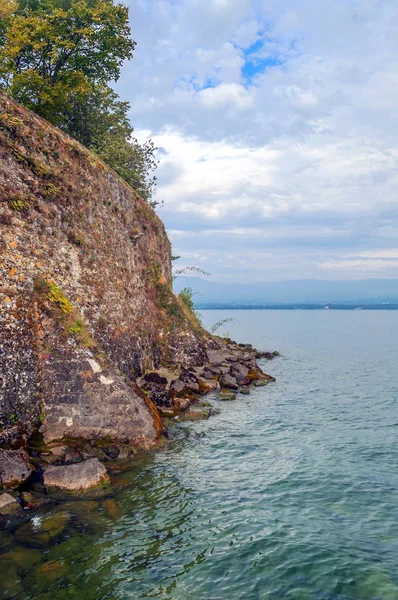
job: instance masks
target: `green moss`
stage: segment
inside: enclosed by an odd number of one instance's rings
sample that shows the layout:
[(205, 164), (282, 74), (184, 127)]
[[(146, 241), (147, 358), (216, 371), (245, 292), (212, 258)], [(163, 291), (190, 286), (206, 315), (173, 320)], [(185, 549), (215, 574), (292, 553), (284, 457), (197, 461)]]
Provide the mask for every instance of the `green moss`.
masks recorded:
[(65, 314), (72, 313), (73, 307), (71, 303), (60, 288), (57, 285), (50, 282), (45, 282), (48, 290), (45, 296), (49, 301), (57, 305), (58, 308)]
[(44, 178), (48, 176), (50, 171), (41, 161), (25, 154), (15, 147), (12, 149), (12, 153), (15, 159), (26, 168), (29, 169), (40, 178)]
[(14, 197), (9, 199), (8, 204), (11, 209), (17, 212), (21, 212), (29, 210), (30, 206), (34, 202), (34, 198), (32, 198), (24, 196), (16, 196)]
[(17, 117), (10, 114), (5, 113), (0, 115), (0, 128), (5, 129), (13, 133), (13, 134), (17, 133), (19, 129), (23, 126), (23, 121)]
[[(69, 317), (65, 323), (65, 329), (66, 333), (73, 336), (78, 342), (81, 346), (86, 347), (94, 347), (96, 344), (92, 338), (88, 329), (82, 319), (78, 318), (72, 321)], [(73, 315), (70, 316), (73, 317)]]

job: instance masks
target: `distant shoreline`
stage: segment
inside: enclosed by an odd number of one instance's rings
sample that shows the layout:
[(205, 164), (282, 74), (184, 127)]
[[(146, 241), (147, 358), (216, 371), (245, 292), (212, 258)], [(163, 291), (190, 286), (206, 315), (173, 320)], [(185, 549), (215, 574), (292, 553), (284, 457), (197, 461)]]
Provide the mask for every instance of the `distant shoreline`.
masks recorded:
[(369, 310), (398, 310), (398, 304), (343, 304), (271, 304), (263, 305), (259, 304), (255, 305), (210, 303), (212, 304), (198, 304), (194, 307), (199, 310), (348, 310), (352, 311)]

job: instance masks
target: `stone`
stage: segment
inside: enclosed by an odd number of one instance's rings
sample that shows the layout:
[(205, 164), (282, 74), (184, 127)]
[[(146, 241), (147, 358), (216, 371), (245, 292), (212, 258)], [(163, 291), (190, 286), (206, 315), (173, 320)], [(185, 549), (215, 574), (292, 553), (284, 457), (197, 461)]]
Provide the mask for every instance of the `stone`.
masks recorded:
[(190, 390), (189, 390), (184, 382), (178, 379), (177, 379), (173, 381), (172, 380), (170, 387), (170, 395), (174, 397), (180, 397), (190, 393)]
[(181, 420), (184, 421), (195, 421), (208, 420), (211, 415), (211, 410), (206, 408), (202, 408), (200, 409), (190, 410), (184, 413), (184, 414)]
[(18, 573), (18, 569), (17, 564), (10, 560), (2, 560), (0, 563), (0, 597), (9, 600), (20, 600), (26, 598), (25, 591), (20, 577)]
[(13, 489), (28, 479), (31, 473), (33, 467), (29, 463), (29, 455), (23, 450), (5, 450), (0, 447), (0, 485)]
[(168, 381), (166, 377), (161, 376), (160, 374), (155, 371), (154, 371), (144, 375), (142, 379), (145, 382), (155, 383), (159, 385), (167, 385)]
[(222, 388), (226, 388), (234, 390), (238, 390), (239, 386), (236, 379), (231, 375), (227, 373), (222, 376), (220, 380), (220, 384)]
[(239, 390), (239, 393), (245, 395), (250, 395), (250, 388), (247, 386), (243, 387), (242, 386)]
[(7, 493), (0, 494), (0, 515), (7, 515), (14, 514), (21, 509), (20, 505), (17, 500)]
[(54, 582), (64, 579), (68, 571), (69, 566), (68, 562), (63, 560), (55, 561), (47, 561), (38, 566), (35, 572), (35, 576), (36, 584), (41, 588), (45, 589)]
[(63, 511), (43, 516), (41, 515), (35, 515), (26, 523), (19, 526), (15, 533), (16, 540), (21, 544), (36, 548), (43, 548), (61, 535), (68, 525), (71, 517), (68, 512)]
[(212, 380), (208, 380), (201, 377), (198, 378), (199, 393), (203, 395), (204, 395), (212, 391), (217, 391), (220, 389), (220, 385), (218, 381), (213, 379)]
[(98, 501), (92, 500), (71, 500), (62, 504), (62, 509), (74, 515), (78, 516), (82, 514), (83, 515), (89, 513), (94, 513), (98, 511), (99, 505)]
[(41, 454), (41, 459), (45, 462), (51, 464), (73, 464), (81, 461), (82, 459), (78, 451), (74, 448), (69, 446), (60, 445), (50, 447), (47, 452)]
[(21, 545), (19, 546), (14, 546), (12, 550), (6, 553), (1, 555), (1, 560), (9, 560), (17, 564), (18, 568), (22, 570), (29, 570), (36, 565), (43, 559), (43, 555), (41, 551), (37, 549), (29, 548)]
[(105, 486), (110, 483), (110, 479), (104, 466), (96, 457), (76, 464), (61, 466), (52, 466), (45, 469), (43, 478), (46, 489), (50, 492), (62, 492), (67, 494), (94, 491), (99, 488), (101, 489)]
[(184, 397), (186, 398), (177, 398), (174, 403), (177, 410), (181, 411), (185, 411), (190, 405), (192, 402), (192, 398), (188, 398)]
[(249, 368), (247, 367), (243, 364), (235, 364), (231, 369), (231, 374), (236, 380), (239, 385), (244, 379), (249, 372)]
[(236, 399), (236, 395), (232, 390), (224, 388), (225, 389), (222, 389), (219, 395), (219, 400), (226, 401), (232, 401)]
[[(25, 448), (27, 443), (28, 434), (30, 434), (30, 430), (28, 433), (21, 425), (15, 425), (10, 428), (0, 432), (0, 447), (8, 449), (14, 449)], [(1, 384), (0, 387), (1, 390)]]
[(104, 503), (104, 514), (109, 518), (116, 521), (123, 517), (125, 513), (123, 509), (119, 503), (113, 498), (107, 499)]

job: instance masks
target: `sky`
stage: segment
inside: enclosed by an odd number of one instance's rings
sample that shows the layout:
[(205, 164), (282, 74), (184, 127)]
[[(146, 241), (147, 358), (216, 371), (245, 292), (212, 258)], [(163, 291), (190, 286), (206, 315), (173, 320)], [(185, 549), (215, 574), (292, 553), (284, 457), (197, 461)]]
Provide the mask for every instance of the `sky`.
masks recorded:
[(131, 104), (130, 118), (140, 141), (151, 137), (159, 149), (157, 200), (165, 202), (159, 213), (167, 228), (180, 267), (191, 264), (211, 273), (215, 281), (246, 282), (302, 279), (398, 278), (398, 0), (134, 0), (130, 6), (131, 29), (137, 45), (133, 60), (126, 64), (115, 89)]

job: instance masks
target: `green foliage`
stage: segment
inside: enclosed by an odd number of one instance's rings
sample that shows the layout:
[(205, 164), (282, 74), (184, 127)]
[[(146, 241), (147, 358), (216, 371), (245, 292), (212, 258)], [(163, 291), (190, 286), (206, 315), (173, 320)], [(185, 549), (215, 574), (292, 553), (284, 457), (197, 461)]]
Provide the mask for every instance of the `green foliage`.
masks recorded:
[(50, 183), (48, 183), (44, 188), (43, 195), (45, 199), (49, 201), (55, 199), (56, 197), (60, 191), (60, 189), (54, 185)]
[[(127, 7), (112, 0), (0, 0), (0, 88), (4, 89), (14, 98), (65, 131), (95, 153), (139, 193), (154, 209), (159, 203), (152, 198), (157, 180), (152, 174), (157, 165), (155, 154), (157, 150), (151, 140), (141, 144), (133, 137), (133, 129), (128, 119), (129, 103), (121, 101), (107, 83), (118, 79), (123, 61), (132, 57), (135, 43), (130, 36)], [(0, 121), (0, 126), (16, 128), (18, 124)]]
[(135, 44), (130, 38), (130, 30), (128, 22), (128, 9), (121, 4), (114, 5), (111, 0), (17, 0), (7, 3), (0, 22), (0, 32), (3, 42), (0, 52), (0, 85), (19, 101), (57, 125), (63, 123), (65, 114), (71, 107), (71, 101), (74, 96), (83, 96), (91, 91), (94, 84), (118, 79), (123, 60), (131, 57)]
[(43, 283), (47, 290), (44, 295), (49, 301), (53, 303), (65, 314), (72, 312), (73, 308), (72, 304), (64, 294), (62, 290), (55, 284), (47, 281)]
[(180, 299), (186, 306), (189, 310), (193, 312), (194, 310), (194, 304), (193, 297), (194, 293), (191, 287), (185, 287), (179, 292), (178, 296)]
[(153, 200), (153, 195), (156, 183), (156, 177), (151, 175), (158, 165), (155, 157), (156, 149), (151, 139), (141, 145), (133, 135), (133, 130), (128, 117), (129, 103), (120, 101), (116, 93), (106, 85), (97, 85), (92, 89), (91, 93), (85, 96), (84, 101), (79, 96), (75, 96), (71, 112), (67, 115), (65, 123), (60, 127), (96, 154), (138, 192), (140, 196), (147, 200), (153, 208), (159, 203)]
[(29, 210), (30, 207), (33, 201), (33, 199), (27, 197), (21, 196), (16, 196), (10, 199), (9, 198), (8, 204), (11, 209), (17, 212), (21, 212)]
[(195, 305), (193, 299), (195, 292), (189, 287), (185, 287), (179, 292), (178, 297), (183, 303), (191, 313), (192, 313), (199, 323), (201, 323), (201, 316), (199, 312), (195, 309)]

